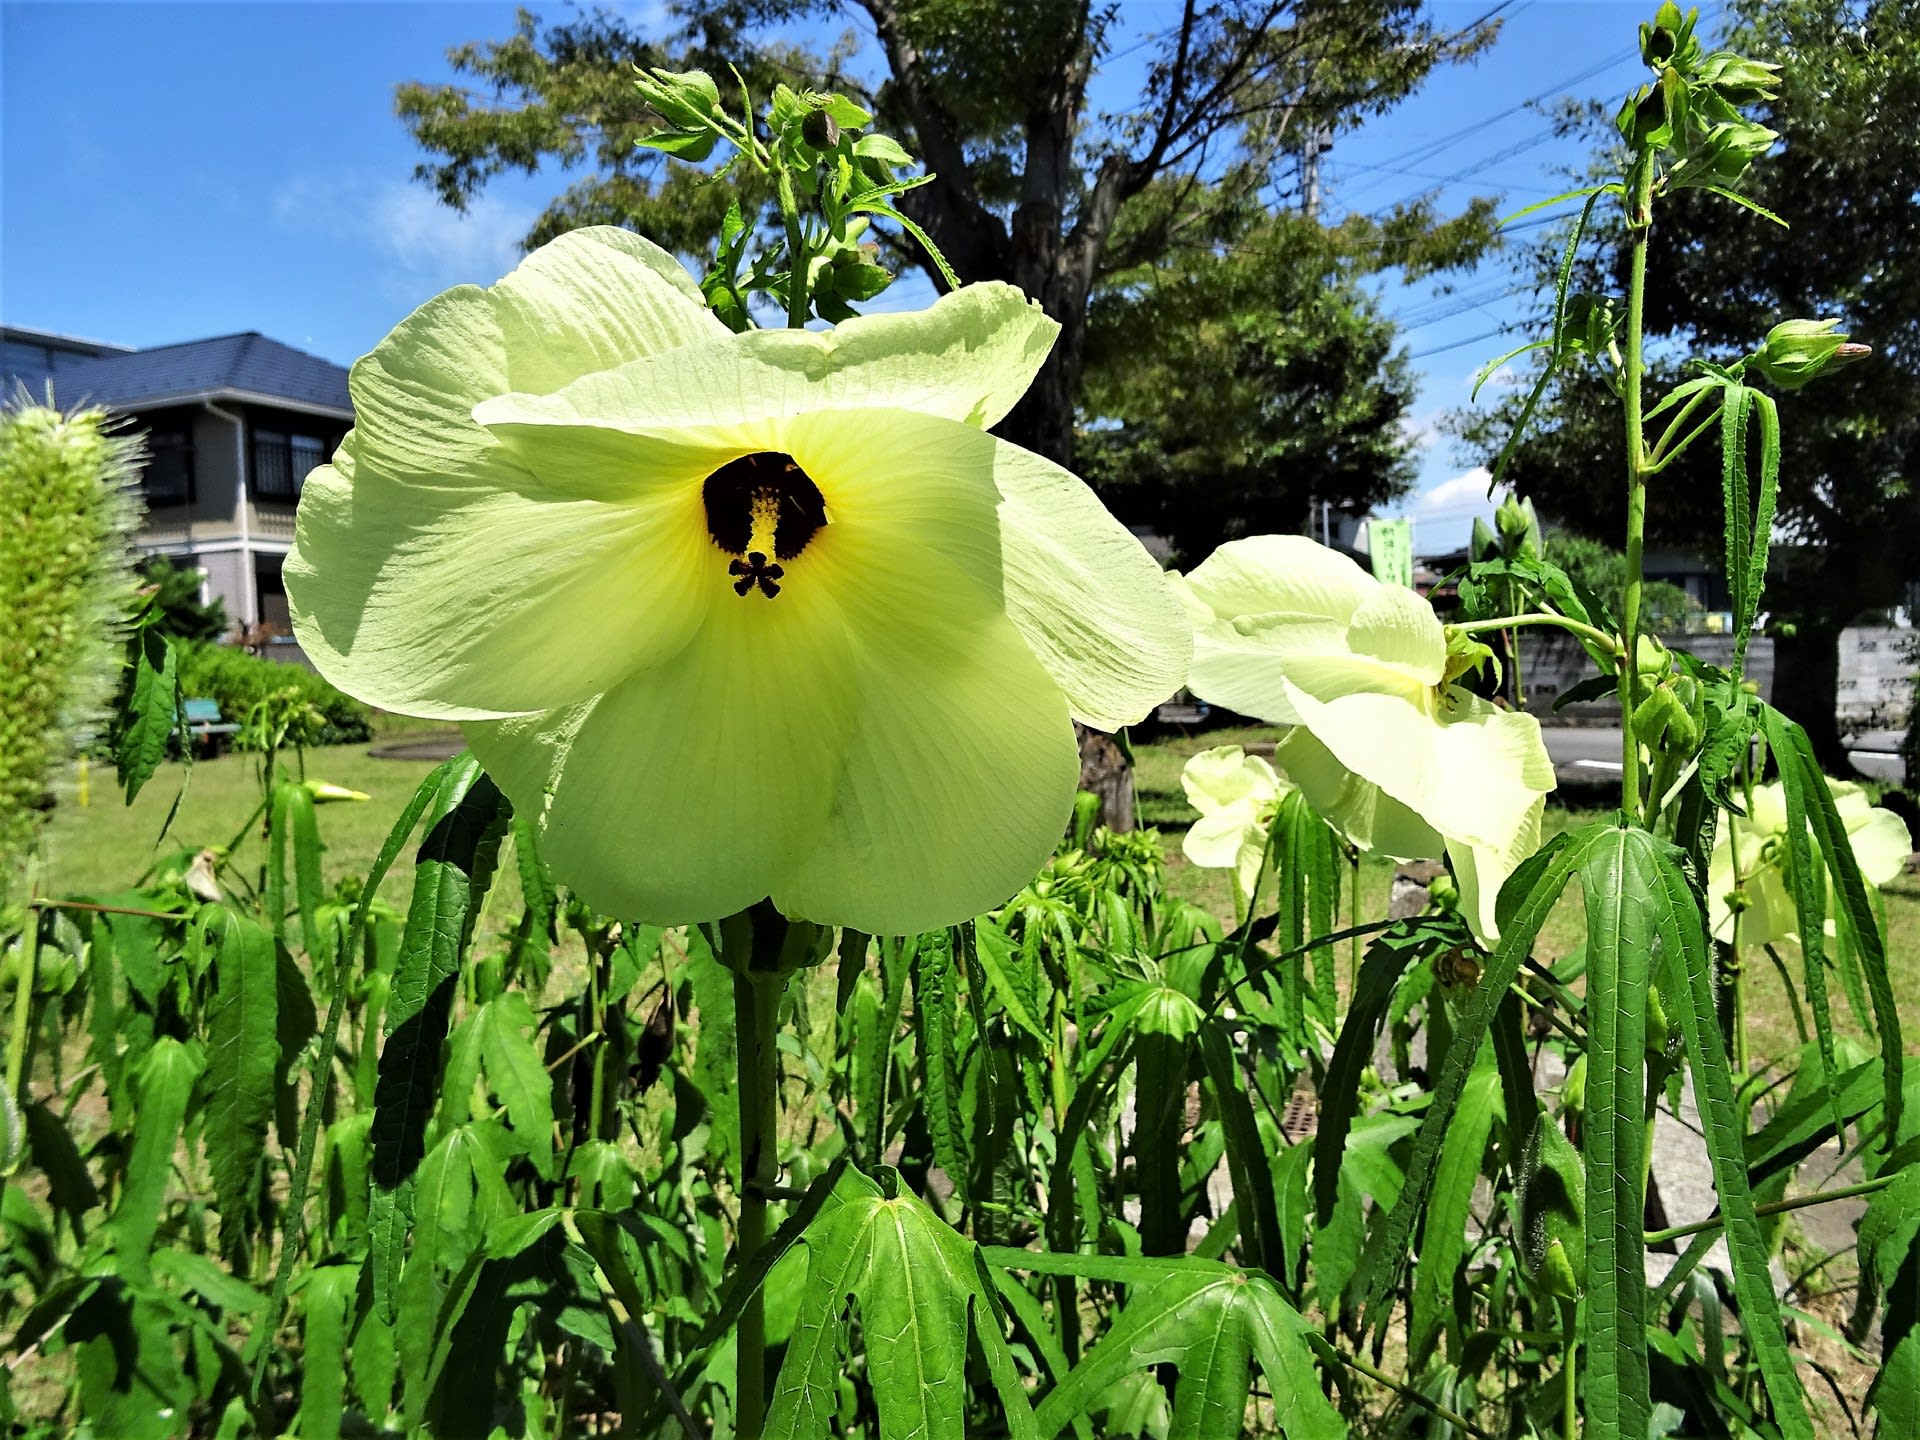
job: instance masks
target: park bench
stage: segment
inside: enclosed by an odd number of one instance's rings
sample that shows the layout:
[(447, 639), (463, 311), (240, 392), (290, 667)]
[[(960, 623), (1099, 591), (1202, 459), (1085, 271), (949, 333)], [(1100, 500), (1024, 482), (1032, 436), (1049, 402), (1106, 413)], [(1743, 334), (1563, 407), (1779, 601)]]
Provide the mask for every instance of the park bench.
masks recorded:
[(217, 701), (210, 698), (189, 698), (182, 701), (182, 715), (190, 741), (201, 755), (211, 757), (221, 753), (230, 737), (237, 733), (239, 727), (236, 723), (224, 721)]

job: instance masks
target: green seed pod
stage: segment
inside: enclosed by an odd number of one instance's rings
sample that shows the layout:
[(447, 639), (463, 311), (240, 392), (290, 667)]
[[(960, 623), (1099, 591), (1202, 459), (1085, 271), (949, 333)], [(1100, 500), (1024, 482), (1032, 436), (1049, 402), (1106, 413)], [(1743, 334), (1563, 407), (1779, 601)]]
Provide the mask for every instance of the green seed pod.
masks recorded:
[(1557, 1120), (1543, 1110), (1538, 1114), (1523, 1157), (1520, 1179), (1520, 1260), (1524, 1275), (1542, 1292), (1564, 1299), (1579, 1298), (1586, 1261), (1584, 1221), (1584, 1176), (1581, 1157), (1563, 1133)]
[(20, 400), (0, 409), (0, 899), (4, 899), (16, 869), (32, 845), (56, 769), (97, 734), (119, 677), (120, 631), (135, 595), (129, 540), (140, 515), (134, 488), (142, 452), (138, 439), (116, 430), (104, 410), (67, 413), (27, 401), (23, 391)]

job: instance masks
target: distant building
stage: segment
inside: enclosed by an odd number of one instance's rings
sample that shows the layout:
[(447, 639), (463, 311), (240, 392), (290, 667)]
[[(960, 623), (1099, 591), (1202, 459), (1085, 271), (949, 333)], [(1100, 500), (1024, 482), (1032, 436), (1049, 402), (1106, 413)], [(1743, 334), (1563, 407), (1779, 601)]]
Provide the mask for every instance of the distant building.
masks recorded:
[(282, 568), (293, 539), (295, 507), (307, 474), (329, 457), (353, 421), (345, 369), (252, 331), (141, 350), (4, 326), (5, 387), (23, 384), (38, 399), (50, 388), (58, 405), (98, 404), (130, 417), (146, 432), (149, 456), (141, 484), (148, 512), (137, 542), (142, 550), (203, 572), (203, 598), (221, 598), (232, 621), (283, 636), (291, 635)]

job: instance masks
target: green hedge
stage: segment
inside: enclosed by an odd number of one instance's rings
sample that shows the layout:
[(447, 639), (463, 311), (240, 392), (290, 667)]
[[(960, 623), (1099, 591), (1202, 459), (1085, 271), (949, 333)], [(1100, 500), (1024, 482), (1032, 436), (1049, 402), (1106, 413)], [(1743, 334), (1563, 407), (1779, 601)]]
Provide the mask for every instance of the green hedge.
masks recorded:
[(371, 736), (369, 708), (340, 692), (318, 674), (300, 664), (270, 662), (231, 645), (193, 644), (182, 647), (180, 675), (183, 696), (190, 698), (210, 698), (217, 701), (224, 719), (244, 726), (235, 742), (245, 748), (244, 724), (260, 701), (291, 691), (303, 705), (287, 735), (288, 743), (307, 746), (366, 742)]

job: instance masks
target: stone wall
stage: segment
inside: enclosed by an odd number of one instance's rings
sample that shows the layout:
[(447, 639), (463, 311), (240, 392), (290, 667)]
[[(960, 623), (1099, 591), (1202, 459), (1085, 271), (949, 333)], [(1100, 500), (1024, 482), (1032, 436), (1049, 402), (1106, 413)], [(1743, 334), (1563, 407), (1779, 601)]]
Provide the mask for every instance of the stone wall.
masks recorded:
[[(1854, 627), (1842, 632), (1839, 650), (1838, 717), (1843, 731), (1904, 730), (1914, 697), (1913, 675), (1920, 632), (1886, 627)], [(1561, 692), (1596, 672), (1582, 646), (1570, 636), (1534, 630), (1523, 636), (1521, 655), (1528, 711), (1564, 723), (1610, 724), (1617, 722), (1618, 708), (1611, 698), (1575, 703), (1556, 713), (1551, 707)], [(1747, 672), (1765, 698), (1772, 699), (1774, 656), (1772, 639), (1758, 635), (1748, 647)], [(1727, 667), (1732, 659), (1732, 637), (1694, 634), (1676, 643), (1710, 664)]]
[(1841, 632), (1839, 650), (1838, 715), (1842, 731), (1879, 730), (1904, 730), (1914, 698), (1914, 677), (1917, 631), (1886, 627), (1854, 627)]

